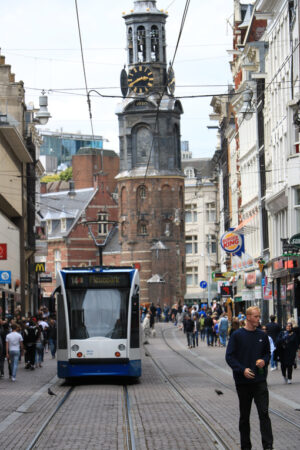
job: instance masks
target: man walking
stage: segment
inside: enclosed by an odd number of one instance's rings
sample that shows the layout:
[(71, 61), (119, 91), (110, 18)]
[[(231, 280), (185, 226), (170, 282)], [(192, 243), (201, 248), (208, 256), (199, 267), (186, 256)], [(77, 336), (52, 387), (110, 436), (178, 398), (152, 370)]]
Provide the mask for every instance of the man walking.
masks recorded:
[(246, 326), (235, 331), (232, 335), (229, 342), (226, 353), (226, 361), (232, 369), (239, 401), (240, 417), (239, 424), (241, 447), (243, 450), (247, 450), (252, 448), (250, 437), (250, 415), (252, 400), (254, 399), (257, 409), (259, 417), (263, 449), (273, 449), (273, 439), (271, 423), (268, 410), (269, 402), (269, 394), (266, 380), (267, 376), (267, 367), (270, 357), (270, 347), (268, 337), (264, 332), (257, 328), (260, 320), (260, 312), (259, 308), (254, 306), (247, 309), (246, 314)]
[(11, 379), (13, 382), (16, 380), (16, 376), (18, 365), (20, 354), (20, 352), (23, 352), (23, 339), (20, 333), (17, 332), (17, 325), (13, 323), (11, 327), (12, 331), (6, 335), (6, 355), (7, 359), (11, 364)]
[[(270, 318), (270, 322), (266, 324), (267, 333), (269, 337), (271, 337), (275, 346), (276, 346), (276, 342), (280, 332), (281, 332), (281, 329), (279, 325), (275, 320), (276, 319), (275, 315), (271, 315)], [(274, 360), (274, 354), (272, 351), (271, 356), (271, 371), (277, 369), (277, 361)]]

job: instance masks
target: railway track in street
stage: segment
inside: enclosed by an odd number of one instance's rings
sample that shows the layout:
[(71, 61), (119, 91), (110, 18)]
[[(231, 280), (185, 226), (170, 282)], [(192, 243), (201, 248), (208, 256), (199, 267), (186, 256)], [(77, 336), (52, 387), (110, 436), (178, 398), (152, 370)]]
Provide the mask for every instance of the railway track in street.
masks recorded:
[[(214, 379), (219, 385), (224, 387), (234, 392), (236, 392), (234, 388), (217, 377), (206, 371), (204, 369), (194, 362), (170, 345), (165, 336), (169, 329), (164, 329), (166, 330), (161, 330), (162, 337), (167, 347), (190, 364), (192, 366), (211, 379)], [(300, 423), (293, 420), (287, 417), (283, 414), (277, 410), (269, 407), (269, 412), (283, 421), (290, 424), (296, 428), (296, 429), (300, 430)]]
[(190, 410), (201, 424), (208, 432), (217, 450), (232, 450), (232, 446), (229, 446), (220, 434), (216, 431), (212, 425), (207, 419), (201, 412), (199, 408), (195, 407), (193, 403), (183, 391), (180, 387), (167, 373), (157, 362), (151, 354), (147, 347), (146, 352), (146, 356), (150, 357), (153, 363), (164, 379), (168, 384), (170, 388), (180, 399), (184, 404), (186, 408)]
[[(120, 385), (120, 390), (122, 398), (122, 418), (121, 420), (123, 424), (122, 431), (123, 429), (124, 450), (136, 450), (135, 437), (131, 412), (130, 394), (129, 394), (127, 385)], [(32, 450), (36, 448), (43, 448), (43, 445), (40, 440), (44, 437), (44, 433), (47, 434), (47, 429), (55, 417), (61, 409), (63, 405), (65, 405), (68, 399), (72, 393), (76, 395), (76, 386), (71, 386), (59, 402), (55, 408), (48, 416), (38, 430), (30, 443), (26, 448), (26, 450)], [(70, 422), (72, 419), (70, 415)], [(102, 392), (101, 389), (99, 396)], [(94, 395), (97, 395), (96, 391)]]

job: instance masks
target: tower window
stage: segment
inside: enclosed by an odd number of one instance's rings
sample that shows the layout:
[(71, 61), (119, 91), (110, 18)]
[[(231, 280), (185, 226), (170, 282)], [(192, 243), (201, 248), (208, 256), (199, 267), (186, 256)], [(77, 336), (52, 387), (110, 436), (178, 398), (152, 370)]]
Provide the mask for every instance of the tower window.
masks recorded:
[(138, 235), (146, 235), (148, 234), (147, 227), (147, 226), (146, 222), (142, 221), (139, 221), (138, 224)]
[(131, 26), (128, 30), (128, 48), (129, 64), (132, 64), (133, 62), (133, 41), (132, 30)]
[(139, 194), (140, 199), (144, 200), (146, 197), (146, 190), (145, 186), (140, 186), (138, 192), (138, 196)]
[(137, 29), (137, 42), (138, 58), (138, 62), (145, 62), (146, 60), (146, 40), (145, 29), (143, 26), (139, 26)]
[(108, 224), (107, 222), (108, 218), (108, 214), (106, 213), (101, 212), (99, 213), (98, 214), (98, 234), (101, 235), (106, 235), (108, 232)]
[(157, 26), (152, 26), (151, 31), (151, 60), (154, 61), (159, 61), (159, 31)]

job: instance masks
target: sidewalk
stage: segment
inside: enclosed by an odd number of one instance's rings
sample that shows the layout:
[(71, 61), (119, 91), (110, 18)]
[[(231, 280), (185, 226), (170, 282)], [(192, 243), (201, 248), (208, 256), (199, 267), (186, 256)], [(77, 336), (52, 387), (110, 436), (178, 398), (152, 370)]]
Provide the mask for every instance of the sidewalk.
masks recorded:
[(56, 372), (56, 359), (51, 359), (51, 353), (45, 353), (43, 367), (32, 371), (24, 368), (24, 356), (19, 364), (15, 383), (9, 379), (7, 361), (5, 361), (4, 378), (0, 378), (0, 432), (4, 431), (6, 427), (14, 422), (20, 416), (19, 412), (26, 412), (27, 409), (40, 399), (47, 389), (57, 381)]

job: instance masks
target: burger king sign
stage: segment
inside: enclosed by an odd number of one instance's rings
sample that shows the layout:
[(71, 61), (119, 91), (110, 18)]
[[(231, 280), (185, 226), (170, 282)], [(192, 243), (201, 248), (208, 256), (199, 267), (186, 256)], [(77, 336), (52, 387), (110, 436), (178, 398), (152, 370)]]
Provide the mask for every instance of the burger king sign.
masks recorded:
[(244, 240), (243, 235), (240, 234), (232, 231), (227, 231), (229, 232), (224, 233), (220, 241), (222, 249), (226, 252), (232, 254), (241, 254), (241, 253), (244, 249)]

